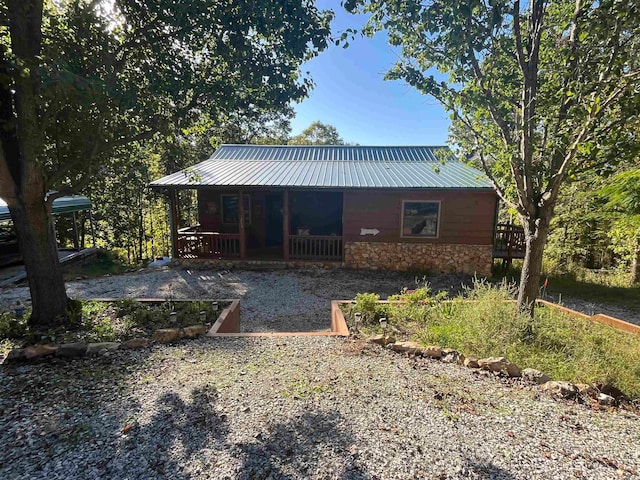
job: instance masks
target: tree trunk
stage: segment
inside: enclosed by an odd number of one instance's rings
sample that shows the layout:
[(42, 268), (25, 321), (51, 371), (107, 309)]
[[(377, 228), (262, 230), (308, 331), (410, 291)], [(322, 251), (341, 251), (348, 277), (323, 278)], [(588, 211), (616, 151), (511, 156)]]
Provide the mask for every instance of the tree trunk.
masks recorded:
[(58, 259), (57, 246), (53, 224), (52, 217), (43, 199), (40, 203), (26, 204), (18, 200), (18, 205), (10, 205), (12, 218), (19, 240), (19, 244), (25, 267), (31, 295), (33, 311), (30, 320), (30, 326), (50, 326), (62, 324), (66, 321), (68, 301), (61, 267)]
[(634, 285), (640, 283), (640, 239), (638, 239), (636, 243), (636, 247), (631, 268), (631, 280)]
[(526, 312), (533, 316), (535, 302), (539, 293), (543, 254), (548, 234), (548, 224), (538, 219), (535, 221), (527, 221), (523, 222), (524, 226), (526, 247), (525, 256), (520, 279), (517, 307), (520, 312)]

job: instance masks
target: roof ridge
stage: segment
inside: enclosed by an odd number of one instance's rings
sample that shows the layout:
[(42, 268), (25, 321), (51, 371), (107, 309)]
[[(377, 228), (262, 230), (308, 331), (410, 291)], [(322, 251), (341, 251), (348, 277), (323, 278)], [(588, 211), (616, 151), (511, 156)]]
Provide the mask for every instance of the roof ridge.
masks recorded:
[(438, 148), (451, 148), (447, 145), (286, 145), (282, 144), (274, 145), (248, 144), (226, 144), (220, 144), (220, 147), (241, 147), (264, 148), (427, 148), (431, 149)]

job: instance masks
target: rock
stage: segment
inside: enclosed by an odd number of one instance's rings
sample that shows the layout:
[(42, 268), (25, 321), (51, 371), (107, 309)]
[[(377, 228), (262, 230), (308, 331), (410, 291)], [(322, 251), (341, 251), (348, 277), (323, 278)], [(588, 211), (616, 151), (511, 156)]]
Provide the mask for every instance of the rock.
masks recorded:
[(596, 386), (599, 392), (606, 394), (613, 397), (618, 401), (625, 398), (624, 393), (620, 390), (612, 385), (608, 384), (601, 384)]
[(604, 393), (599, 393), (596, 399), (601, 405), (608, 406), (614, 406), (617, 404), (617, 400), (613, 397)]
[(87, 344), (83, 342), (73, 342), (75, 343), (70, 343), (59, 345), (56, 352), (56, 356), (67, 357), (76, 357), (83, 356), (86, 352), (87, 348)]
[(375, 335), (370, 337), (367, 339), (367, 343), (369, 343), (381, 345), (386, 345), (386, 338), (388, 338), (384, 335), (380, 334), (379, 335)]
[(104, 351), (115, 350), (119, 348), (120, 344), (116, 342), (101, 342), (97, 343), (91, 343), (87, 345), (86, 354), (90, 356), (94, 356), (99, 354)]
[(465, 356), (456, 350), (448, 348), (442, 350), (442, 356), (443, 354), (442, 361), (445, 363), (463, 363), (465, 359)]
[(473, 357), (467, 357), (463, 362), (464, 366), (469, 368), (473, 368), (475, 369), (480, 368), (480, 366), (477, 359)]
[(478, 362), (479, 367), (485, 370), (489, 370), (489, 371), (506, 373), (509, 377), (516, 377), (520, 376), (520, 369), (516, 365), (509, 362), (506, 358), (502, 357), (487, 357), (489, 358), (479, 359)]
[(428, 346), (426, 347), (422, 347), (421, 351), (420, 353), (424, 356), (430, 357), (433, 358), (441, 358), (442, 356), (442, 350), (440, 346)]
[(578, 388), (579, 395), (587, 396), (593, 398), (597, 398), (599, 392), (596, 388), (591, 385), (579, 383), (574, 385)]
[(389, 348), (397, 352), (414, 354), (423, 350), (422, 346), (416, 342), (412, 341), (408, 341), (404, 342), (396, 342), (391, 344)]
[(531, 368), (525, 368), (521, 373), (522, 377), (526, 380), (535, 383), (539, 385), (551, 381), (551, 378), (539, 370)]
[(4, 360), (5, 363), (13, 361), (23, 360), (26, 358), (25, 353), (25, 349), (14, 349), (9, 352)]
[(206, 326), (202, 325), (197, 325), (193, 326), (185, 327), (182, 331), (182, 336), (189, 338), (194, 338), (206, 334), (208, 330)]
[(542, 385), (542, 390), (550, 393), (554, 395), (559, 396), (566, 399), (573, 398), (577, 395), (579, 391), (577, 386), (569, 382), (565, 381), (549, 381)]
[(132, 349), (145, 348), (150, 345), (150, 340), (143, 338), (135, 338), (123, 342), (120, 347), (124, 349)]
[(179, 338), (179, 333), (180, 333), (178, 329), (159, 329), (154, 332), (154, 339), (158, 342), (162, 344), (167, 344), (172, 342)]
[(24, 349), (24, 355), (26, 359), (33, 359), (55, 354), (56, 352), (56, 347), (53, 345), (36, 345), (38, 346), (28, 347)]

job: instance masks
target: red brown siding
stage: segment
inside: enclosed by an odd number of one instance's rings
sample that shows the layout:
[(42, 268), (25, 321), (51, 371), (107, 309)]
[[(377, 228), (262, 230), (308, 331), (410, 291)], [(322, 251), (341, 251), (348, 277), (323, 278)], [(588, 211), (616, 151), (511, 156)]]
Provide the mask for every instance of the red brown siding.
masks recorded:
[[(344, 222), (343, 237), (345, 242), (386, 242), (491, 245), (493, 241), (493, 231), (497, 197), (494, 192), (486, 190), (424, 190), (345, 190), (344, 195)], [(402, 200), (429, 200), (441, 202), (438, 238), (423, 238), (401, 237)], [(375, 236), (370, 235), (360, 236), (360, 228), (377, 229), (381, 232)]]

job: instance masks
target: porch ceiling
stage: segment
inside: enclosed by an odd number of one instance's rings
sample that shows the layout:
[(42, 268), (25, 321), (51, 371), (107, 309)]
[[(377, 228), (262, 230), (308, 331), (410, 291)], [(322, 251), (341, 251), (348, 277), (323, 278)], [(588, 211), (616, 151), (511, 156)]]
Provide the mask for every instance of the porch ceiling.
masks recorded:
[[(151, 183), (152, 187), (180, 186), (185, 187), (214, 186), (263, 187), (339, 188), (477, 188), (486, 189), (491, 187), (483, 173), (455, 159), (447, 147), (363, 147), (341, 146), (280, 146), (222, 145), (209, 159), (190, 168), (169, 175)], [(444, 151), (447, 160), (441, 164), (442, 154), (437, 151)]]

